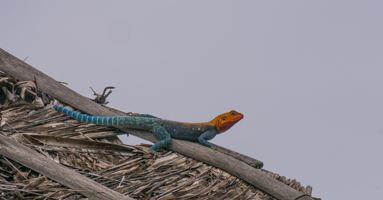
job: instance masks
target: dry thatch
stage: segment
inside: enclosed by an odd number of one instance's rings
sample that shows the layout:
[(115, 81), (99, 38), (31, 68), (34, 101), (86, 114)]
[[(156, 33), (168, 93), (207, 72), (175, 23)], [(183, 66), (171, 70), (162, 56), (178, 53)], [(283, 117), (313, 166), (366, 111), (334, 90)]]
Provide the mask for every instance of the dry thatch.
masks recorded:
[[(146, 153), (149, 146), (144, 144), (133, 146), (120, 144), (116, 140), (113, 144), (105, 137), (121, 134), (116, 128), (83, 123), (55, 111), (52, 106), (56, 100), (38, 91), (34, 81), (20, 82), (0, 72), (0, 113), (1, 119), (0, 126), (0, 133), (23, 143), (33, 151), (37, 152), (111, 189), (128, 196), (139, 199), (275, 199), (275, 198), (234, 176), (220, 169), (184, 156), (169, 150), (164, 149), (156, 156)], [(0, 156), (0, 198), (5, 199), (87, 199), (81, 192), (67, 187), (48, 178), (4, 156)], [(306, 194), (311, 194), (311, 187), (303, 187), (295, 180), (291, 180), (277, 174), (262, 169), (262, 172), (299, 191)]]

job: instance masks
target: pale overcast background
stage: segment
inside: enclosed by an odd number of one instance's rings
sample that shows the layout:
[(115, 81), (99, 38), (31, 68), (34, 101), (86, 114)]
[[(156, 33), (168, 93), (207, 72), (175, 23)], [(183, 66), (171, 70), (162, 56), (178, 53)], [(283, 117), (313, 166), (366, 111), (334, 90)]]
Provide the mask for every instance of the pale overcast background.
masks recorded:
[[(209, 121), (217, 115), (234, 109), (244, 114), (245, 118), (228, 131), (211, 141), (218, 144), (263, 161), (266, 169), (313, 186), (313, 195), (327, 200), (354, 199), (383, 199), (383, 39), (383, 1), (346, 1), (64, 1), (0, 1), (0, 47), (21, 59), (28, 57), (26, 62), (57, 80), (69, 83), (69, 87), (86, 97), (93, 97), (90, 86), (100, 93), (107, 85), (116, 87), (109, 99), (109, 106), (125, 111), (148, 113), (167, 119), (189, 122)], [(121, 136), (122, 140), (130, 145), (143, 142), (133, 136)]]

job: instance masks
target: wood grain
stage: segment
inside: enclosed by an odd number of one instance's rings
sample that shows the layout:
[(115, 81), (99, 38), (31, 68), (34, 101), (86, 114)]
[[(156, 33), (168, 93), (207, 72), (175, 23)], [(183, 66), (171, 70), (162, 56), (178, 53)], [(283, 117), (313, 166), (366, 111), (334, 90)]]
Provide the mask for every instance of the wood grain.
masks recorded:
[(132, 200), (132, 198), (125, 196), (102, 185), (80, 174), (53, 161), (53, 159), (47, 157), (34, 151), (20, 143), (12, 139), (0, 134), (0, 154), (17, 162), (62, 184), (84, 195), (91, 199), (112, 200), (117, 199)]

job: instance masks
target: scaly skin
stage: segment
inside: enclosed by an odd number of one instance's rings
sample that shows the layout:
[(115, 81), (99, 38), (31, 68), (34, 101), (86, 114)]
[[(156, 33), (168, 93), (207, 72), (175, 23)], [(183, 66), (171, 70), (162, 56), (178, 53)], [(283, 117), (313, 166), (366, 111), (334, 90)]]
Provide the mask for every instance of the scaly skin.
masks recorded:
[(57, 105), (53, 105), (55, 109), (80, 121), (94, 124), (139, 129), (151, 131), (160, 140), (150, 147), (150, 151), (155, 154), (157, 150), (170, 143), (172, 138), (198, 142), (207, 147), (213, 147), (213, 145), (207, 141), (213, 139), (218, 134), (225, 132), (244, 117), (244, 115), (233, 110), (227, 113), (219, 115), (211, 121), (203, 123), (188, 123), (172, 121), (154, 117), (150, 115), (139, 115), (142, 116), (149, 116), (147, 117), (126, 116), (114, 117), (98, 117), (85, 115), (78, 113), (72, 111)]

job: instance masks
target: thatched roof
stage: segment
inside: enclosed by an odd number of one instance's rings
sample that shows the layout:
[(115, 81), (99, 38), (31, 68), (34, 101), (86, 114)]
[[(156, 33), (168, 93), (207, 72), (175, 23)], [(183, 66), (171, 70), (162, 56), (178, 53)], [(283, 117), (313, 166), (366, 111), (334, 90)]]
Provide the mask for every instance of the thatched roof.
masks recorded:
[[(211, 164), (185, 156), (168, 149), (162, 149), (158, 155), (152, 155), (146, 151), (152, 145), (142, 144), (134, 146), (122, 144), (116, 136), (123, 133), (121, 130), (111, 127), (82, 123), (54, 110), (52, 105), (58, 103), (78, 112), (83, 112), (64, 104), (60, 100), (39, 90), (39, 78), (35, 81), (20, 81), (5, 73), (0, 71), (0, 112), (1, 116), (0, 129), (1, 137), (5, 136), (11, 139), (7, 144), (0, 144), (0, 198), (7, 199), (121, 199), (121, 196), (109, 197), (97, 196), (97, 191), (86, 191), (70, 184), (76, 182), (75, 178), (81, 176), (83, 181), (89, 179), (89, 185), (94, 184), (103, 186), (116, 192), (136, 199), (278, 199), (291, 199), (288, 193), (286, 196), (271, 194), (266, 191), (268, 187), (266, 182), (258, 187), (250, 181), (246, 181), (241, 178)], [(263, 169), (257, 169), (259, 173), (264, 174), (267, 179), (274, 180), (294, 190), (298, 195), (294, 199), (315, 199), (310, 197), (312, 187), (304, 187), (298, 182)], [(24, 163), (25, 158), (21, 159), (9, 156), (13, 152), (3, 153), (3, 150), (16, 139), (15, 147), (21, 142), (31, 152), (39, 154), (48, 159), (42, 163)], [(36, 168), (34, 164), (47, 165), (52, 162), (59, 163), (62, 168), (48, 169), (55, 171), (58, 175)], [(68, 168), (73, 177), (68, 175), (65, 181), (58, 177), (61, 172), (65, 173)], [(5, 65), (0, 53), (0, 68)], [(4, 143), (6, 138), (1, 139)]]

